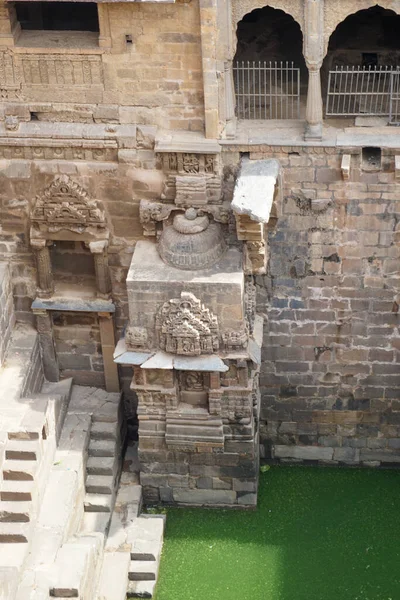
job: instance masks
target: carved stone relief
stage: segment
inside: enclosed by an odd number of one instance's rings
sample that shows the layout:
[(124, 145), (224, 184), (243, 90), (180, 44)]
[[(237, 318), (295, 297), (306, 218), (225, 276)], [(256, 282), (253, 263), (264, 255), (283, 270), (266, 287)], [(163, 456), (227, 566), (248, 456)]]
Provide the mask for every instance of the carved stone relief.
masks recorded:
[(182, 175), (192, 175), (205, 173), (208, 174), (215, 174), (219, 172), (219, 163), (217, 155), (200, 154), (190, 153), (160, 153), (159, 156), (162, 162), (163, 169), (166, 173), (171, 172), (178, 173)]
[(68, 230), (81, 235), (86, 232), (97, 233), (99, 238), (107, 238), (105, 214), (96, 201), (91, 199), (86, 191), (78, 184), (65, 175), (56, 179), (45, 189), (43, 193), (37, 196), (31, 216), (31, 238), (39, 237), (53, 239), (54, 234), (62, 230)]
[[(156, 236), (156, 223), (166, 221), (170, 216), (172, 212), (178, 210), (177, 204), (168, 204), (161, 202), (157, 202), (146, 200), (142, 200), (140, 203), (140, 220), (143, 226), (145, 236)], [(205, 205), (201, 207), (201, 212), (211, 215), (216, 222), (226, 224), (229, 222), (229, 203), (221, 205)], [(181, 206), (180, 209), (185, 207)]]
[(148, 347), (148, 334), (146, 329), (141, 327), (135, 327), (131, 326), (126, 329), (125, 337), (126, 345), (128, 349), (142, 349)]
[(180, 298), (173, 299), (163, 304), (156, 318), (156, 330), (158, 335), (160, 348), (170, 353), (191, 356), (210, 354), (219, 350), (219, 331), (217, 318), (192, 294), (187, 292), (182, 292)]
[(245, 283), (245, 294), (244, 298), (245, 304), (245, 314), (250, 334), (253, 332), (256, 313), (256, 287), (253, 281), (251, 279)]
[(237, 350), (242, 350), (247, 348), (248, 338), (248, 334), (246, 329), (243, 326), (241, 329), (235, 330), (230, 330), (223, 332), (222, 336), (226, 350), (236, 351)]

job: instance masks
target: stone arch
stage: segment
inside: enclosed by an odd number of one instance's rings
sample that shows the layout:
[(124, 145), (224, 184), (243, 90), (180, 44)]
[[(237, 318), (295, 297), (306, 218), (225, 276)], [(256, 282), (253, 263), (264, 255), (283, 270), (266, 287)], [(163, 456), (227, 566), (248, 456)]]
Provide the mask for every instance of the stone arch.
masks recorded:
[(324, 56), (327, 55), (330, 38), (335, 31), (347, 18), (360, 12), (374, 7), (378, 7), (384, 10), (389, 10), (396, 14), (400, 14), (400, 5), (396, 5), (392, 0), (380, 0), (379, 4), (377, 4), (376, 0), (362, 0), (357, 3), (357, 10), (355, 10), (354, 0), (338, 0), (335, 2), (326, 2), (324, 9)]
[(232, 4), (232, 43), (230, 60), (234, 58), (237, 48), (237, 30), (239, 23), (247, 15), (258, 9), (268, 8), (276, 9), (282, 11), (293, 18), (295, 22), (299, 25), (301, 31), (304, 35), (304, 12), (302, 0), (297, 0), (269, 1), (266, 5), (265, 0), (244, 0)]
[(364, 61), (370, 57), (375, 59), (375, 63), (381, 66), (400, 64), (400, 46), (398, 33), (400, 26), (400, 15), (395, 12), (380, 5), (375, 4), (366, 8), (353, 12), (340, 22), (329, 37), (322, 71), (328, 71), (333, 65), (338, 66), (358, 65), (369, 66)]

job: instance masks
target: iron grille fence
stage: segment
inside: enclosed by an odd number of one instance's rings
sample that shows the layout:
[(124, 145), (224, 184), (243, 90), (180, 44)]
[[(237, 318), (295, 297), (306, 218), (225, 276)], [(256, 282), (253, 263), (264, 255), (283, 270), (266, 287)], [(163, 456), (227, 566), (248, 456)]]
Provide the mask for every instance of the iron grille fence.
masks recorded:
[(391, 112), (392, 86), (393, 74), (396, 74), (396, 69), (390, 66), (363, 67), (355, 66), (343, 66), (329, 71), (326, 110), (326, 116), (389, 116)]
[(400, 125), (400, 70), (396, 70), (391, 73), (391, 82), (390, 93), (391, 99), (390, 104), (389, 123), (395, 125)]
[(236, 102), (237, 119), (298, 119), (300, 115), (300, 69), (294, 66), (294, 62), (236, 61), (233, 65), (233, 72)]

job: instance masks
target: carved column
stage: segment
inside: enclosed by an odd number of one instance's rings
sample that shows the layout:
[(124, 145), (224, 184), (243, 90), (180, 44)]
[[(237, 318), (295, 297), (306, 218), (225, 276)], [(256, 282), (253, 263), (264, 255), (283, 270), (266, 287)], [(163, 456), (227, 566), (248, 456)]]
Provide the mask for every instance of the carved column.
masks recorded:
[(316, 140), (322, 140), (323, 115), (323, 110), (320, 75), (320, 66), (312, 65), (308, 64), (309, 77), (308, 86), (306, 112), (306, 120), (305, 139)]
[(304, 54), (309, 73), (306, 113), (306, 120), (305, 139), (316, 140), (322, 140), (323, 116), (323, 108), (321, 88), (320, 71), (323, 59), (323, 0), (305, 0), (305, 20)]
[(107, 241), (103, 240), (102, 241), (90, 242), (89, 245), (90, 250), (93, 255), (94, 259), (96, 277), (97, 289), (100, 294), (107, 295), (111, 290), (111, 282), (109, 273), (107, 249)]
[(51, 382), (55, 382), (59, 381), (59, 367), (58, 365), (54, 341), (51, 315), (48, 311), (40, 309), (32, 309), (36, 317), (36, 325), (39, 336), (44, 373), (46, 379)]
[(38, 284), (39, 288), (38, 292), (40, 296), (50, 296), (54, 290), (54, 285), (51, 266), (51, 262), (49, 248), (48, 244), (46, 240), (31, 240), (31, 244), (35, 252), (36, 261), (38, 276)]

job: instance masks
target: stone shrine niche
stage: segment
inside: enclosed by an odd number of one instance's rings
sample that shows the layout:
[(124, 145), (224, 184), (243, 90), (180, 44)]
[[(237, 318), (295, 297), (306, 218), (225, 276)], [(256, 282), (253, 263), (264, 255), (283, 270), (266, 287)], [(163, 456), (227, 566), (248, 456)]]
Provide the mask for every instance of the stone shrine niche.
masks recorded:
[(107, 296), (111, 289), (108, 268), (108, 260), (107, 251), (109, 232), (104, 211), (99, 202), (91, 198), (85, 189), (65, 175), (57, 178), (36, 197), (31, 214), (30, 242), (35, 251), (38, 271), (38, 295), (44, 297), (53, 295), (55, 291), (55, 286), (49, 249), (55, 242), (62, 244), (68, 242), (82, 243), (89, 249), (94, 261), (95, 280), (95, 288), (94, 295)]
[(219, 332), (217, 319), (192, 293), (182, 292), (180, 298), (172, 299), (163, 304), (156, 318), (156, 328), (160, 348), (168, 353), (190, 356), (197, 356), (203, 354), (211, 354), (219, 350)]
[(180, 404), (186, 404), (190, 406), (208, 409), (208, 399), (209, 377), (209, 373), (205, 373), (192, 371), (183, 371), (178, 373), (179, 391), (179, 400)]

